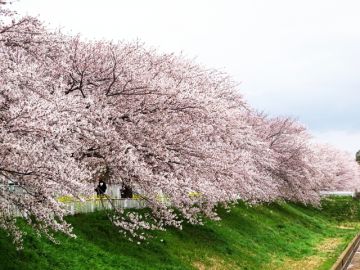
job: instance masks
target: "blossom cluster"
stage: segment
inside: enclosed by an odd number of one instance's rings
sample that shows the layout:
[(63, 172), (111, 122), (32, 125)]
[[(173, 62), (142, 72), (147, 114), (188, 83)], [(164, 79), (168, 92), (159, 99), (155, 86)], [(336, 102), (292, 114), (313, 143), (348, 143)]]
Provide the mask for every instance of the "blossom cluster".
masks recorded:
[[(65, 205), (56, 199), (61, 196), (72, 196), (76, 198), (91, 193), (98, 180), (102, 179), (110, 183), (122, 183), (140, 188), (150, 210), (151, 216), (119, 211), (109, 218), (124, 231), (143, 240), (142, 231), (146, 229), (162, 229), (169, 225), (180, 228), (183, 221), (201, 225), (204, 217), (218, 219), (216, 208), (220, 205), (228, 207), (240, 199), (249, 203), (271, 202), (280, 199), (319, 204), (319, 190), (356, 188), (359, 184), (359, 167), (351, 157), (329, 146), (313, 144), (306, 128), (295, 120), (284, 117), (270, 117), (256, 111), (243, 99), (235, 82), (226, 74), (206, 68), (178, 55), (160, 53), (138, 42), (129, 43), (125, 42), (89, 41), (47, 30), (40, 21), (32, 17), (19, 17), (0, 3), (0, 226), (13, 234), (17, 242), (21, 243), (21, 235), (16, 226), (11, 209), (16, 208), (35, 229), (50, 236), (52, 231), (61, 231), (72, 236), (71, 226), (64, 221)], [(22, 193), (11, 192), (7, 187), (8, 181), (17, 182)], [(170, 204), (157, 199), (161, 192)]]

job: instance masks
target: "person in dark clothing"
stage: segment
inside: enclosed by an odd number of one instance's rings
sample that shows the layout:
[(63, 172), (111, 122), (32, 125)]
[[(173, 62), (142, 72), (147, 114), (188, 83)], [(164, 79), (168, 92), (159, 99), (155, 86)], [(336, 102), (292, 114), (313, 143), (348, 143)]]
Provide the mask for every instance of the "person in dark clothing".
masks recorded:
[(128, 185), (124, 183), (123, 182), (120, 190), (121, 196), (121, 198), (132, 198), (133, 192), (132, 193), (132, 188)]
[(105, 182), (101, 180), (100, 180), (98, 185), (95, 190), (97, 194), (97, 196), (99, 196), (105, 194), (107, 187)]

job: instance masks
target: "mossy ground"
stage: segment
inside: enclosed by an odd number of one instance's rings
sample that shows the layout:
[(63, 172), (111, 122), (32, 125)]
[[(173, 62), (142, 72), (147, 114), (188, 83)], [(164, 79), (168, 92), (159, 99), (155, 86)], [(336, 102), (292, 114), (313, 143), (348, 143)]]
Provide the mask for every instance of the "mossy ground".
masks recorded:
[(0, 236), (0, 269), (42, 269), (118, 269), (182, 269), (296, 269), (329, 269), (341, 252), (358, 231), (360, 220), (360, 201), (349, 198), (331, 198), (323, 201), (322, 209), (291, 203), (282, 202), (251, 207), (241, 202), (228, 213), (224, 210), (220, 210), (221, 222), (207, 221), (204, 226), (185, 225), (182, 231), (170, 229), (164, 232), (155, 232), (149, 241), (140, 245), (125, 239), (110, 222), (104, 212), (97, 212), (66, 217), (68, 221), (73, 224), (77, 239), (72, 239), (60, 234), (56, 235), (61, 244), (56, 245), (44, 238), (38, 238), (27, 225), (22, 225), (27, 232), (23, 250), (17, 251), (3, 231)]

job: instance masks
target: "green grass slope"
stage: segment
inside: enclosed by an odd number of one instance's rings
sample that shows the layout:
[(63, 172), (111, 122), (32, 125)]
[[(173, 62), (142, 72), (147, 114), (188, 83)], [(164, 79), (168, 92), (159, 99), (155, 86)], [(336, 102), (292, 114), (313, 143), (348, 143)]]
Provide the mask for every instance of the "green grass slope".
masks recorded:
[(182, 231), (169, 229), (165, 232), (156, 232), (148, 242), (140, 245), (130, 242), (122, 237), (107, 219), (105, 213), (101, 212), (71, 216), (66, 219), (73, 224), (77, 239), (71, 239), (59, 234), (57, 238), (62, 244), (56, 245), (45, 239), (37, 237), (27, 226), (22, 225), (27, 232), (23, 250), (17, 251), (3, 230), (0, 235), (0, 269), (42, 269), (142, 269), (257, 269), (328, 269), (357, 232), (360, 216), (360, 202), (347, 198), (324, 200), (322, 210), (293, 203), (280, 203), (251, 207), (241, 203), (232, 209), (230, 213), (220, 210), (221, 222), (208, 221), (204, 226), (185, 225)]

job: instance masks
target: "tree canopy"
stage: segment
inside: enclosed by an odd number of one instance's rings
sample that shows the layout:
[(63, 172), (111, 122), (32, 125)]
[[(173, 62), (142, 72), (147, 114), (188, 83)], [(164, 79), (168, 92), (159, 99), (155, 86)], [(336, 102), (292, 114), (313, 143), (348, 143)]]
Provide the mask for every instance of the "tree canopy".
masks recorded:
[[(181, 227), (183, 221), (201, 225), (203, 217), (217, 219), (216, 205), (228, 206), (240, 199), (250, 203), (269, 202), (280, 199), (316, 204), (320, 201), (319, 191), (325, 189), (349, 189), (359, 185), (359, 167), (350, 156), (329, 146), (313, 144), (306, 128), (295, 120), (285, 117), (269, 117), (251, 108), (239, 93), (236, 83), (226, 74), (199, 65), (179, 55), (159, 53), (138, 42), (89, 41), (47, 30), (37, 18), (19, 16), (0, 5), (0, 154), (0, 226), (12, 233), (16, 242), (21, 244), (21, 232), (17, 229), (11, 209), (16, 207), (33, 227), (51, 238), (51, 230), (57, 230), (72, 235), (71, 226), (62, 219), (66, 212), (64, 205), (56, 199), (64, 195), (80, 198), (93, 192), (94, 183), (105, 171), (109, 182), (122, 183), (139, 188), (152, 214), (147, 216), (132, 212), (124, 213), (120, 211), (111, 216), (112, 221), (126, 234), (143, 239), (142, 229), (161, 229), (167, 226)], [(6, 186), (9, 180), (17, 182), (22, 190), (21, 194), (10, 192)], [(159, 192), (165, 196), (167, 204), (158, 199)]]

